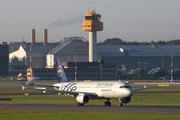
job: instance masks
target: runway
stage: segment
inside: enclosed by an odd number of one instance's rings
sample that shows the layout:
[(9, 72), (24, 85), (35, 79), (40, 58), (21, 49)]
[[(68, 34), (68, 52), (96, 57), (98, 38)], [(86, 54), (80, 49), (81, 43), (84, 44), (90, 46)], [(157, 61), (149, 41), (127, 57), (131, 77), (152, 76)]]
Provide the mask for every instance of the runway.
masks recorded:
[(78, 107), (75, 105), (65, 105), (47, 104), (0, 104), (0, 109), (20, 110), (51, 110), (68, 111), (81, 111), (86, 112), (90, 111), (99, 112), (140, 112), (157, 113), (174, 113), (179, 114), (180, 112), (180, 107), (176, 106), (122, 106), (124, 107), (114, 106), (108, 107), (97, 105), (86, 105), (82, 107)]

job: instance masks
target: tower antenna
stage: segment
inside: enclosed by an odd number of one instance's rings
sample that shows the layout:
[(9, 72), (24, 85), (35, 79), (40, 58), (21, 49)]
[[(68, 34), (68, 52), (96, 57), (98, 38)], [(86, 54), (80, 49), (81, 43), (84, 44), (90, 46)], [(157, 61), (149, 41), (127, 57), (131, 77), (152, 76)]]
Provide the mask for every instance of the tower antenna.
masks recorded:
[(89, 6), (90, 8), (89, 2), (88, 0), (88, 12), (89, 14), (90, 9)]
[(94, 10), (96, 13), (96, 1), (94, 1), (94, 7), (95, 5)]
[(92, 8), (92, 1), (91, 3), (91, 10)]

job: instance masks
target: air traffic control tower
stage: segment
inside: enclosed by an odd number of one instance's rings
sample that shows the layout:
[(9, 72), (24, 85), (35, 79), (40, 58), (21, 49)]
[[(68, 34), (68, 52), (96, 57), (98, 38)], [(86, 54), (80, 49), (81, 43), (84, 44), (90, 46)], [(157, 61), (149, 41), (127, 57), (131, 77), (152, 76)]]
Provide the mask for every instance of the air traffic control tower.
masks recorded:
[(82, 30), (84, 31), (88, 31), (89, 33), (89, 62), (93, 62), (97, 61), (97, 51), (96, 53), (97, 47), (97, 31), (102, 31), (103, 29), (103, 24), (100, 20), (101, 16), (100, 14), (96, 14), (96, 11), (94, 9), (90, 10), (86, 15), (85, 13), (85, 20), (82, 25)]

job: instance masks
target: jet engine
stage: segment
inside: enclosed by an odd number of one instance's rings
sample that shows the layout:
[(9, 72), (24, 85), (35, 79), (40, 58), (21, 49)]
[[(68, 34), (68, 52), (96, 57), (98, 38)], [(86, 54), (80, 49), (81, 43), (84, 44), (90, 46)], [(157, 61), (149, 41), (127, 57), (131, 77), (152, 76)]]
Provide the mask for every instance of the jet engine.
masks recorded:
[(84, 104), (88, 103), (90, 98), (89, 97), (88, 95), (84, 94), (80, 94), (76, 97), (76, 101), (79, 103)]
[(117, 99), (122, 103), (129, 103), (131, 101), (131, 97), (126, 97), (128, 98), (122, 98), (118, 99), (120, 98)]

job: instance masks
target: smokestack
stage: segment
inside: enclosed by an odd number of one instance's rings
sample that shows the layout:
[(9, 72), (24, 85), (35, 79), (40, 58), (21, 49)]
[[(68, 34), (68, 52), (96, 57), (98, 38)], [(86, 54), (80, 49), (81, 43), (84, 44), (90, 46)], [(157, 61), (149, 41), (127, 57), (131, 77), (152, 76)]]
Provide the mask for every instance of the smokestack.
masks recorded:
[(34, 45), (35, 43), (35, 29), (32, 29), (31, 32), (31, 45)]
[(47, 33), (47, 29), (44, 29), (43, 34), (43, 45), (47, 45), (47, 36), (48, 38)]

